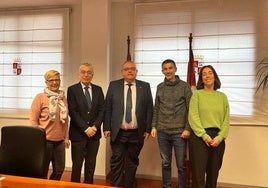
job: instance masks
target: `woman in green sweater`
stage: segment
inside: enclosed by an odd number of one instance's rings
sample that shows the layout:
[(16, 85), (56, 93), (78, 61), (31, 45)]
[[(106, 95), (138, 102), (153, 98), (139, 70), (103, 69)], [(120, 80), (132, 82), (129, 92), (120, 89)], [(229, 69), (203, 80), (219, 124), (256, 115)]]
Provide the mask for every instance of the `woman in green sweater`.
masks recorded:
[(190, 134), (189, 145), (189, 150), (190, 162), (192, 170), (192, 188), (216, 188), (219, 171), (221, 167), (225, 148), (225, 140), (228, 134), (229, 128), (229, 105), (227, 97), (223, 92), (217, 91), (221, 85), (219, 78), (215, 70), (210, 64), (201, 68), (197, 85), (197, 91), (194, 92), (190, 102), (188, 119), (193, 132)]

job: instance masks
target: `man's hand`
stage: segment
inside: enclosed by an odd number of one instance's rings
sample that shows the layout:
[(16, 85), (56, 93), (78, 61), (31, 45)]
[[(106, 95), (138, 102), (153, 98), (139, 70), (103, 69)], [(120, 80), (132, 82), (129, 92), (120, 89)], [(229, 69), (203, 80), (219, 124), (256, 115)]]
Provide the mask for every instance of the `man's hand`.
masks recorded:
[(184, 130), (181, 135), (182, 138), (187, 139), (188, 139), (190, 135), (190, 131), (186, 130)]
[(104, 134), (105, 139), (106, 138), (110, 137), (111, 131), (105, 131), (103, 132)]
[(86, 134), (89, 136), (87, 137), (93, 137), (96, 133), (97, 130), (95, 126), (91, 126), (93, 127), (89, 127), (87, 131), (86, 130)]

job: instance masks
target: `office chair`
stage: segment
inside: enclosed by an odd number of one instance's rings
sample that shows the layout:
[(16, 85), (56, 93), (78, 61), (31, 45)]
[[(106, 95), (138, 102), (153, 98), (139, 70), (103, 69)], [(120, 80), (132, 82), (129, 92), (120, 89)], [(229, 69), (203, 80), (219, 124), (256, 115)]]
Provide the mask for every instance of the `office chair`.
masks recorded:
[(44, 160), (45, 162), (46, 150), (46, 134), (44, 129), (39, 128), (31, 126), (17, 125), (19, 126), (6, 126), (2, 127), (1, 132), (0, 160), (0, 173), (10, 175), (30, 177), (39, 178), (46, 178)]

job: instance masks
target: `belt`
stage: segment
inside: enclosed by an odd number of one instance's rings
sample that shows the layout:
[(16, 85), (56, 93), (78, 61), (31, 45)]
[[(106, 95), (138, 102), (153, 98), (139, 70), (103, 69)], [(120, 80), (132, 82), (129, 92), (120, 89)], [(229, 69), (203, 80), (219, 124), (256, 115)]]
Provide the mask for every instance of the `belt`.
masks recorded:
[(136, 129), (126, 129), (120, 128), (121, 131), (130, 132), (134, 132), (138, 131), (137, 127)]

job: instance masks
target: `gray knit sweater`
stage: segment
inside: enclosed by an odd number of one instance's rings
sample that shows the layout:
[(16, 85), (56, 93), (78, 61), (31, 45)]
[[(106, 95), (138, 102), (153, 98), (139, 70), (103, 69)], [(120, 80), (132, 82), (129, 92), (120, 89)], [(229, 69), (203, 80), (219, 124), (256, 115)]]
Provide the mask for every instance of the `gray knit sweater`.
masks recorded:
[(191, 130), (188, 121), (188, 114), (189, 104), (192, 93), (190, 86), (184, 81), (180, 80), (179, 76), (176, 76), (176, 82), (170, 82), (165, 78), (164, 82), (160, 83), (157, 87), (154, 110), (152, 125), (158, 131), (164, 132), (168, 134), (176, 134), (181, 133), (185, 130)]

